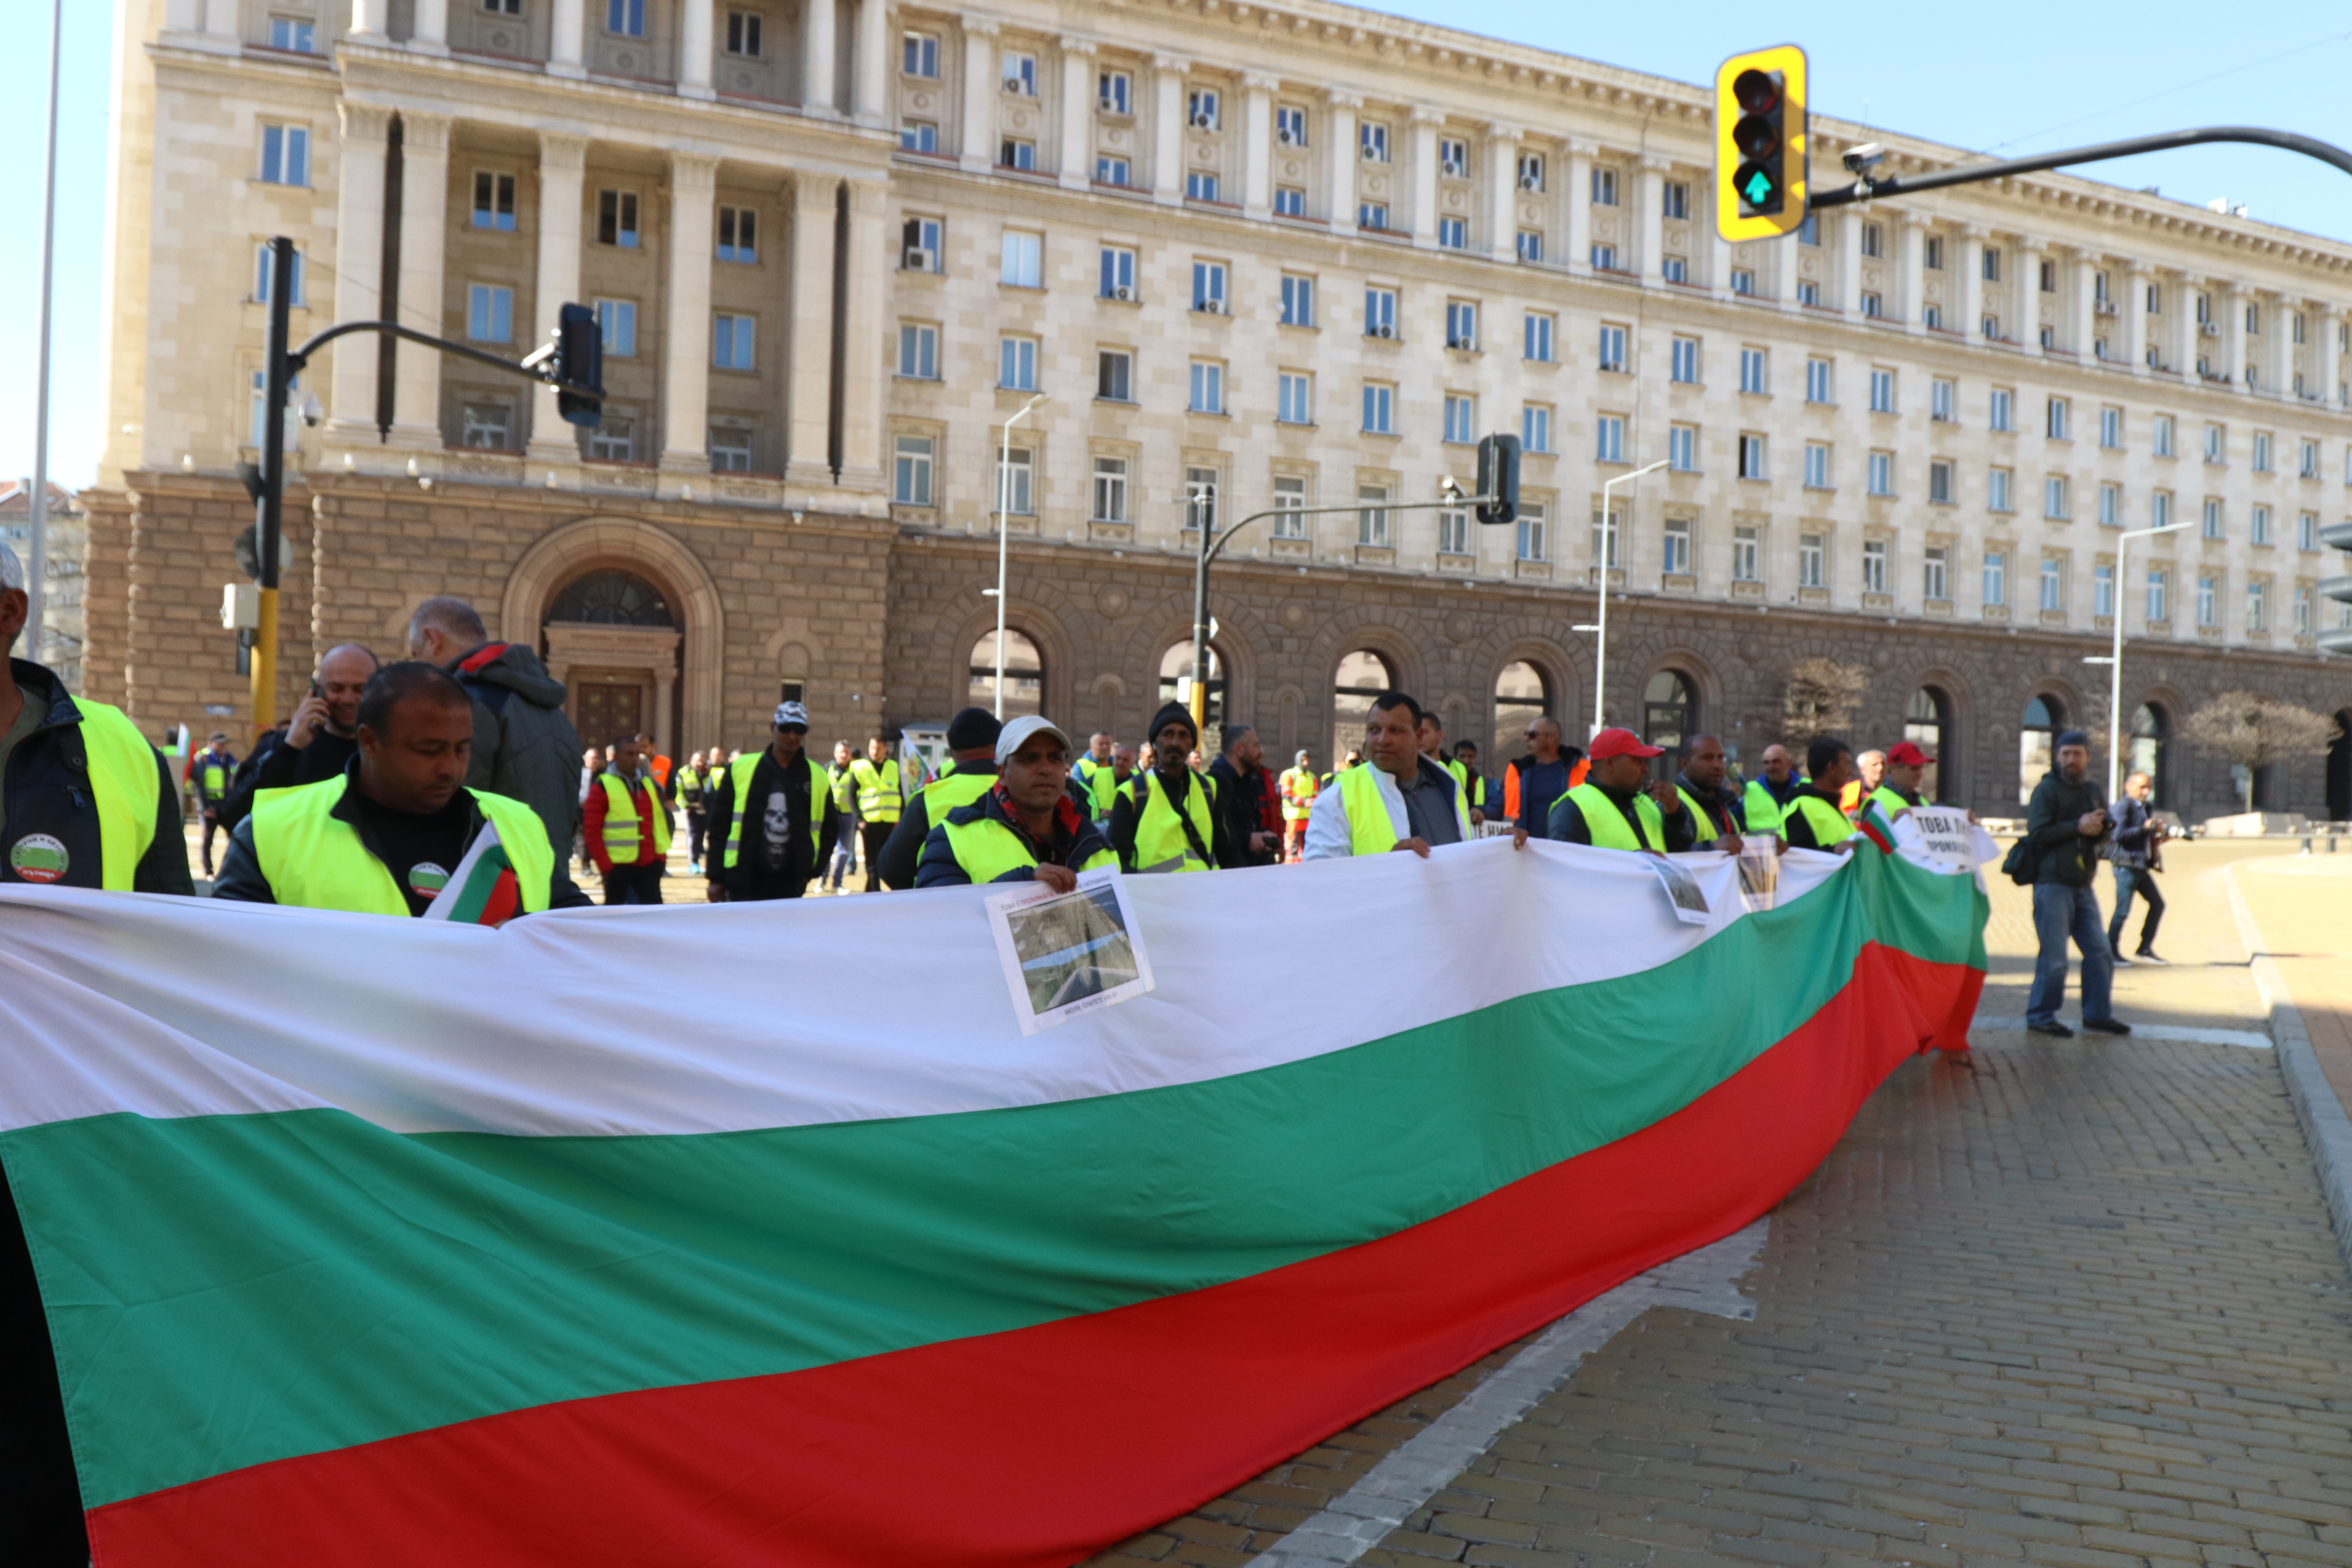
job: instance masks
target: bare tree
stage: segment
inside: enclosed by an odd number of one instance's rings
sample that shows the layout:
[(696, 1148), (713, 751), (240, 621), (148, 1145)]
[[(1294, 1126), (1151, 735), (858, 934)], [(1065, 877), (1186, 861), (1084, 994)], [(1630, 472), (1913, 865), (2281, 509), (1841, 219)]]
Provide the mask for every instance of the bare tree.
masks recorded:
[(1826, 734), (1845, 735), (1851, 728), (1872, 679), (1868, 667), (1816, 657), (1797, 660), (1789, 668), (1783, 693), (1782, 742), (1801, 756), (1803, 747), (1816, 737)]
[(2268, 696), (2238, 689), (2221, 694), (2188, 714), (2182, 733), (2194, 745), (2242, 768), (2246, 781), (2242, 808), (2252, 813), (2254, 781), (2260, 770), (2275, 763), (2321, 754), (2338, 737), (2338, 726), (2327, 716)]

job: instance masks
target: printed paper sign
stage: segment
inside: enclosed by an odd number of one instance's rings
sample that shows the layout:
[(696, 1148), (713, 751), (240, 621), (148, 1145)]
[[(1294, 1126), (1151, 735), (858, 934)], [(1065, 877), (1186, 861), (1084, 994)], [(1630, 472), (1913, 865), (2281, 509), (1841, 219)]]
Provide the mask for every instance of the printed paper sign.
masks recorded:
[(1780, 863), (1776, 839), (1770, 836), (1743, 837), (1741, 850), (1736, 858), (1741, 896), (1746, 909), (1751, 913), (1768, 911), (1775, 907)]
[(1076, 891), (1058, 895), (1036, 883), (988, 899), (986, 906), (1018, 1020), (1025, 1036), (1059, 1025), (1077, 1016), (1139, 996), (1153, 988), (1154, 983), (1141, 936), (1136, 927), (1118, 871), (1108, 868), (1079, 874)]
[(1643, 859), (1654, 869), (1675, 915), (1681, 922), (1702, 925), (1711, 924), (1711, 912), (1703, 890), (1684, 868), (1669, 858), (1644, 855)]
[(1969, 820), (1966, 812), (1958, 808), (1920, 806), (1904, 812), (1894, 825), (1897, 847), (1916, 847), (1931, 860), (1960, 869), (1972, 870), (1994, 856), (1995, 851), (1989, 836)]

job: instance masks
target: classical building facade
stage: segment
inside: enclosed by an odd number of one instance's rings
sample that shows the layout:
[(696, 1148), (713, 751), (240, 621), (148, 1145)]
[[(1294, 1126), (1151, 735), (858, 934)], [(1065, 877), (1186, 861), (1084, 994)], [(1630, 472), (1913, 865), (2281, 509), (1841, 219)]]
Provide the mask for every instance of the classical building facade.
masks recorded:
[[(244, 700), (215, 609), (249, 510), (234, 473), (257, 445), (268, 236), (301, 248), (295, 334), (380, 316), (519, 358), (578, 300), (603, 322), (609, 403), (595, 430), (562, 424), (547, 392), (461, 360), (353, 337), (318, 356), (297, 395), (281, 710), (313, 650), (349, 638), (390, 649), (420, 597), (462, 593), (504, 637), (534, 641), (572, 684), (584, 730), (650, 725), (672, 750), (754, 743), (779, 694), (804, 697), (821, 737), (933, 720), (992, 689), (999, 520), (1007, 527), (1008, 703), (1131, 736), (1174, 686), (1189, 634), (1193, 530), (1256, 517), (1215, 569), (1218, 710), (1327, 758), (1376, 689), (1401, 683), (1494, 752), (1547, 708), (1580, 734), (1596, 705), (1595, 587), (1610, 590), (1604, 713), (1663, 737), (1711, 729), (1748, 756), (1778, 734), (1790, 666), (1822, 656), (1868, 670), (1854, 737), (1933, 742), (1947, 799), (2011, 810), (2056, 728), (2105, 719), (2107, 639), (2122, 618), (2126, 710), (2167, 802), (2197, 816), (2228, 808), (2229, 769), (2175, 738), (2185, 713), (2216, 691), (2251, 686), (2331, 712), (2352, 708), (2352, 673), (2315, 651), (2334, 564), (2315, 536), (2352, 500), (2352, 247), (2060, 174), (1836, 210), (1788, 241), (1727, 246), (1710, 224), (1711, 113), (1704, 89), (1313, 0), (1279, 5), (1002, 0), (985, 12), (820, 0), (130, 0), (121, 34), (110, 343), (112, 443), (90, 509), (88, 685), (155, 728)], [(1526, 515), (1499, 528), (1431, 503), (1494, 429), (1526, 441)], [(2265, 804), (2346, 816), (2352, 783), (2312, 758), (2270, 771)], [(1866, 139), (1910, 171), (1964, 156), (1898, 133), (1816, 119), (1815, 171)]]

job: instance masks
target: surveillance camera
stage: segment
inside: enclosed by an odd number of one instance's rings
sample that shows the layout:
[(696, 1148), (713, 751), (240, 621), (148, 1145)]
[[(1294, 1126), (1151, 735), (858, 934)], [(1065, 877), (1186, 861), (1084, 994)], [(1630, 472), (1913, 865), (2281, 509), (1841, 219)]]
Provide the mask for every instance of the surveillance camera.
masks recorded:
[(1440, 484), (1441, 495), (1449, 500), (1457, 497), (1463, 493), (1458, 480), (1449, 474), (1441, 478)]
[(315, 427), (320, 425), (323, 416), (323, 409), (314, 393), (307, 398), (302, 407), (301, 417), (306, 426)]
[(1848, 150), (1843, 154), (1843, 162), (1849, 171), (1858, 175), (1865, 174), (1873, 168), (1884, 161), (1886, 155), (1886, 149), (1883, 144), (1873, 142), (1857, 145)]

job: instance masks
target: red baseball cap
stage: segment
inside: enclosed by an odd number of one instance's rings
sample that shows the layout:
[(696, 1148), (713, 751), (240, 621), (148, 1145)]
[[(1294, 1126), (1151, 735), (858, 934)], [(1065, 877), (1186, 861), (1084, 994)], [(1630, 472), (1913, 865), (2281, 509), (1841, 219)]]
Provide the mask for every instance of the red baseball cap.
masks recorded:
[(1626, 755), (1646, 758), (1654, 758), (1664, 754), (1664, 748), (1645, 744), (1630, 730), (1612, 727), (1601, 730), (1593, 736), (1588, 749), (1588, 756), (1594, 761)]
[(1891, 765), (1912, 767), (1927, 765), (1934, 760), (1913, 742), (1906, 741), (1895, 744), (1887, 751), (1886, 759)]

